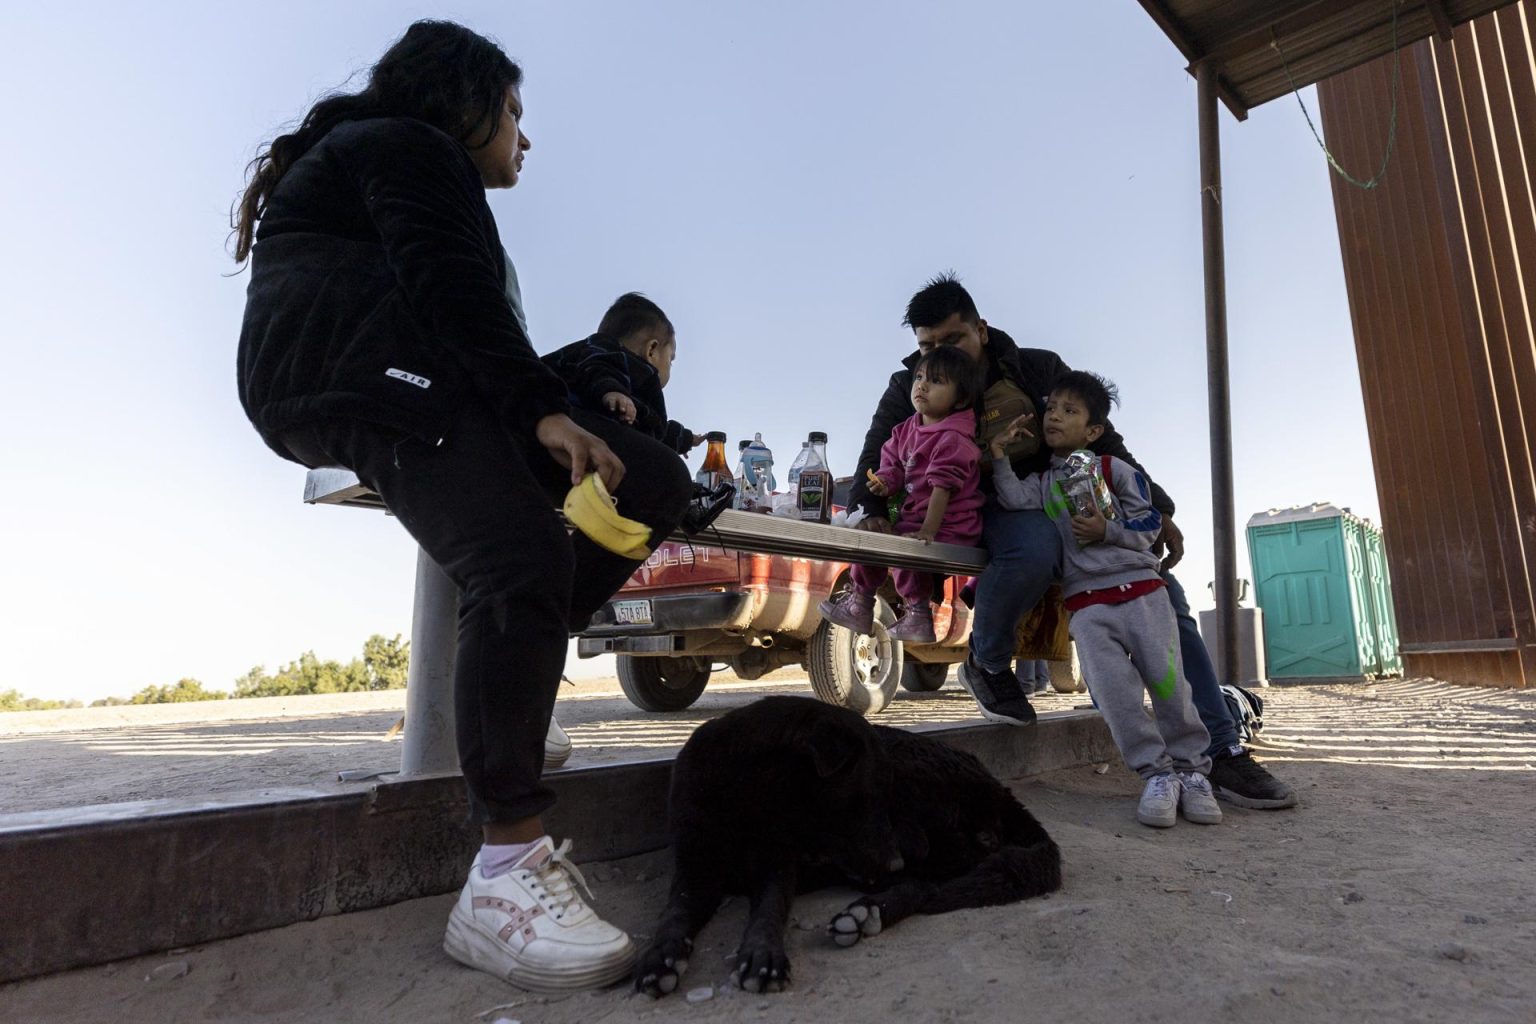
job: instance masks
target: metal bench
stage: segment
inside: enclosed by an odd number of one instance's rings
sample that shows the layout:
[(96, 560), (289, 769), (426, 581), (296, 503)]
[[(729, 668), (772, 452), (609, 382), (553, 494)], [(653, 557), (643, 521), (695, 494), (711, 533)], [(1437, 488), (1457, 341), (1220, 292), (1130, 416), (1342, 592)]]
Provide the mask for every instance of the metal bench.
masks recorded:
[[(458, 596), (457, 589), (431, 558), (418, 550), (413, 606), (401, 777), (458, 771), (452, 687), (457, 629)], [(703, 535), (690, 537), (678, 530), (670, 539), (738, 551), (873, 564), (951, 574), (976, 575), (986, 565), (983, 549), (938, 543), (927, 545), (907, 538), (726, 509)], [(381, 498), (348, 470), (324, 469), (309, 471), (303, 495), (305, 503), (386, 510)]]

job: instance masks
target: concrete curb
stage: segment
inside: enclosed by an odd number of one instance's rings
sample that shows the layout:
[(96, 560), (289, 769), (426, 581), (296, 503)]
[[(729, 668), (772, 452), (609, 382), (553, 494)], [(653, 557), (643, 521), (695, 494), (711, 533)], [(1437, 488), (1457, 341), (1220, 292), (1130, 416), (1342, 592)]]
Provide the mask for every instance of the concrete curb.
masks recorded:
[[(5, 888), (0, 926), (0, 982), (196, 944), (334, 914), (371, 908), (458, 889), (479, 842), (469, 825), (461, 779), (452, 774), (379, 783), (368, 790), (319, 796), (304, 790), (267, 791), (236, 799), (128, 803), (0, 816), (0, 872)], [(569, 770), (548, 776), (560, 802), (545, 819), (552, 835), (572, 838), (580, 861), (609, 861), (666, 846), (666, 798), (672, 761), (663, 758)], [(974, 754), (999, 778), (1010, 779), (1117, 756), (1107, 728), (1095, 711), (1049, 712), (1030, 730), (987, 724), (920, 727), (916, 730)]]

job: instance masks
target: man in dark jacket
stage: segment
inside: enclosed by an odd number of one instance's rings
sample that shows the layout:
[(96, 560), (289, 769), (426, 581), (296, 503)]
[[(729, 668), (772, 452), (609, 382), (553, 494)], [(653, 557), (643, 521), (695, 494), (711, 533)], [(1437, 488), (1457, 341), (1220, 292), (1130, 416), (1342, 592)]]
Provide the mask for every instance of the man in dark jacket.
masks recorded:
[(543, 360), (566, 384), (572, 407), (606, 414), (633, 426), (684, 456), (704, 438), (668, 417), (663, 390), (667, 386), (677, 349), (676, 329), (658, 305), (643, 295), (633, 292), (621, 296), (606, 312), (595, 334), (544, 356)]
[[(861, 528), (888, 531), (884, 500), (868, 493), (866, 471), (878, 468), (880, 450), (896, 425), (912, 415), (910, 370), (922, 353), (938, 345), (954, 345), (985, 366), (985, 392), (980, 422), (983, 442), (1003, 431), (1017, 416), (1038, 416), (1056, 378), (1069, 369), (1057, 354), (1046, 350), (1021, 348), (1006, 334), (981, 320), (973, 299), (956, 278), (946, 274), (928, 283), (909, 303), (903, 323), (913, 329), (919, 347), (892, 377), (871, 421), (855, 474), (850, 500), (868, 513)], [(1011, 668), (1016, 622), (1040, 601), (1050, 583), (1061, 574), (1061, 547), (1055, 525), (1039, 512), (1005, 510), (997, 502), (990, 477), (984, 475), (983, 539), (990, 559), (977, 584), (969, 655), (958, 671), (959, 682), (974, 696), (985, 718), (1018, 726), (1034, 723), (1035, 712)], [(1098, 454), (1110, 454), (1137, 467), (1150, 482), (1153, 503), (1166, 524), (1159, 543), (1168, 552), (1161, 566), (1178, 621), (1183, 659), (1198, 711), (1211, 736), (1212, 786), (1218, 796), (1242, 806), (1269, 808), (1294, 806), (1296, 794), (1256, 762), (1241, 744), (1182, 587), (1169, 571), (1183, 556), (1183, 537), (1173, 522), (1174, 503), (1125, 448), (1122, 437), (1110, 425), (1092, 448)], [(1034, 436), (1007, 450), (1016, 473), (1021, 476), (1041, 471), (1049, 464), (1049, 454)]]

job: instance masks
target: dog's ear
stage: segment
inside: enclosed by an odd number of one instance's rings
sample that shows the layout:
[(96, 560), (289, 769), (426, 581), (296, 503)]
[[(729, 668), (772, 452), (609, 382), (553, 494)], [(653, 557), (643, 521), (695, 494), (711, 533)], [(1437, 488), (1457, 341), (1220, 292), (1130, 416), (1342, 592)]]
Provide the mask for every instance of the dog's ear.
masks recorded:
[(860, 745), (855, 737), (839, 723), (822, 721), (816, 724), (812, 729), (806, 743), (817, 777), (827, 778), (846, 770), (860, 754)]

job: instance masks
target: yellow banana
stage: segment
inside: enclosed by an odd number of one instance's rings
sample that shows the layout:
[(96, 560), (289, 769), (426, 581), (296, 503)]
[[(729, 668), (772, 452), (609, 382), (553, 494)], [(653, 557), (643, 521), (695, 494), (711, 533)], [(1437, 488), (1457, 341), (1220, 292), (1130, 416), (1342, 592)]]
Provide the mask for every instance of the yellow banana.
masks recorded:
[(608, 550), (624, 557), (642, 560), (650, 554), (649, 540), (652, 530), (643, 524), (619, 515), (616, 509), (616, 500), (608, 493), (597, 473), (589, 473), (579, 484), (569, 490), (564, 502), (563, 510), (568, 520), (591, 540)]

